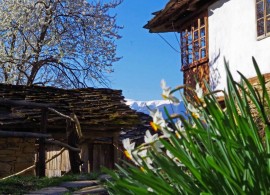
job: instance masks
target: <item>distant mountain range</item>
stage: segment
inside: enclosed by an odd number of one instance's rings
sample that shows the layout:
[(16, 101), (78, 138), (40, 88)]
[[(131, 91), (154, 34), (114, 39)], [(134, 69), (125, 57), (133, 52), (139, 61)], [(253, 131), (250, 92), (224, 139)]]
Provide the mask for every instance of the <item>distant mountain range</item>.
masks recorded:
[(162, 100), (144, 101), (137, 101), (129, 99), (126, 99), (126, 104), (131, 107), (130, 108), (139, 112), (142, 112), (149, 115), (150, 113), (149, 109), (159, 109), (162, 113), (164, 118), (167, 118), (165, 113), (164, 108), (166, 107), (168, 111), (170, 114), (175, 113), (179, 113), (183, 115), (185, 115), (186, 110), (183, 102), (181, 102), (178, 104), (173, 104), (168, 100)]

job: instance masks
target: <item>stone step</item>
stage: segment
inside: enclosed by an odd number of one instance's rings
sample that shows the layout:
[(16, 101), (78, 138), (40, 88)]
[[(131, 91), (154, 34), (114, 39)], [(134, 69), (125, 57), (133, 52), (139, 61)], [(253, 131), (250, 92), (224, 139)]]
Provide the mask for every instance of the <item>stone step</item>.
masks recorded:
[(72, 193), (75, 195), (82, 195), (91, 194), (106, 195), (108, 194), (106, 189), (100, 185), (95, 186), (87, 187), (86, 187)]

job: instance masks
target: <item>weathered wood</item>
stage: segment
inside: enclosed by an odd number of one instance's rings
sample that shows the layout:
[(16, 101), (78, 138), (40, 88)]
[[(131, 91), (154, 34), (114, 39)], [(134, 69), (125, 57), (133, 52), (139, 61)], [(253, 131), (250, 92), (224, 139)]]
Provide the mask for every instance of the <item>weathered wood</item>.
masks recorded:
[(75, 124), (73, 125), (75, 125), (76, 133), (78, 137), (78, 139), (81, 139), (83, 135), (81, 129), (80, 123), (75, 113), (72, 113), (71, 116)]
[[(20, 175), (26, 172), (35, 168), (36, 168), (36, 164), (34, 165), (33, 165), (23, 170), (16, 173), (0, 179), (0, 180), (4, 180), (14, 176)], [(62, 148), (59, 152), (59, 153), (51, 157), (50, 159), (46, 160), (46, 163), (48, 163), (59, 156), (60, 155), (65, 151), (65, 148)]]
[(92, 141), (90, 141), (89, 146), (89, 160), (90, 168), (90, 172), (93, 172), (94, 170), (94, 157), (93, 159), (94, 155), (94, 145)]
[(89, 167), (89, 144), (87, 143), (85, 143), (81, 145), (81, 158), (83, 162), (82, 166), (81, 167), (81, 172), (84, 173), (88, 173), (90, 172)]
[[(67, 139), (68, 145), (72, 146), (78, 148), (79, 138), (75, 129), (74, 124), (67, 120)], [(71, 168), (71, 172), (74, 174), (79, 174), (80, 172), (80, 166), (82, 163), (82, 162), (78, 153), (79, 152), (75, 152), (69, 149), (69, 155)]]
[[(38, 162), (37, 171), (36, 171), (39, 177), (45, 177), (45, 171), (46, 165), (45, 160), (46, 155), (45, 144), (45, 138), (39, 138), (38, 144), (39, 142), (38, 155)], [(47, 125), (48, 111), (45, 109), (43, 109), (42, 112), (41, 125), (40, 132), (42, 133), (46, 133), (47, 129)]]
[(114, 166), (113, 157), (114, 159), (114, 153), (112, 145), (96, 144), (94, 144), (93, 147), (93, 166), (92, 164), (93, 170), (94, 172), (98, 172), (101, 171), (101, 167), (106, 167), (110, 169), (112, 169)]
[(46, 139), (45, 142), (47, 144), (52, 144), (64, 147), (75, 152), (80, 152), (82, 151), (78, 148), (73, 147), (65, 143), (61, 142), (57, 140), (50, 140)]
[(58, 111), (52, 108), (48, 108), (48, 110), (62, 117), (70, 120), (74, 122), (74, 119), (73, 118)]
[(0, 137), (23, 137), (27, 138), (25, 137), (30, 138), (49, 138), (53, 136), (51, 134), (35, 133), (29, 132), (25, 132), (9, 131), (1, 131), (0, 129)]
[(21, 100), (12, 100), (1, 98), (0, 101), (0, 105), (5, 106), (21, 106), (31, 108), (48, 108), (50, 106), (54, 106), (51, 104), (38, 103), (32, 102)]

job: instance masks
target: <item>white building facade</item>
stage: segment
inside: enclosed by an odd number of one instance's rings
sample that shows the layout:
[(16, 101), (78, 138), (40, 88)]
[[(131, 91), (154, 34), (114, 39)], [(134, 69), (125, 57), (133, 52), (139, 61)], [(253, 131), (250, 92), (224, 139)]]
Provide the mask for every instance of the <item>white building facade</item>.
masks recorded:
[[(233, 75), (236, 80), (240, 80), (238, 70), (248, 78), (256, 76), (251, 57), (254, 56), (259, 66), (262, 73), (270, 73), (270, 38), (267, 34), (267, 29), (264, 35), (257, 35), (257, 11), (256, 0), (222, 0), (212, 4), (208, 8), (208, 19), (209, 55), (210, 77), (210, 84), (217, 89), (224, 89), (226, 85), (226, 79), (224, 63), (224, 57), (229, 62), (230, 68)], [(270, 0), (261, 3), (270, 3)], [(268, 21), (270, 26), (270, 15)]]
[(203, 80), (206, 80), (214, 90), (226, 88), (226, 79), (224, 59), (229, 62), (230, 68), (235, 80), (239, 81), (240, 77), (237, 71), (239, 71), (248, 78), (256, 76), (252, 60), (253, 55), (258, 63), (263, 74), (270, 73), (270, 0), (210, 0), (206, 1), (202, 0), (170, 0), (163, 10), (154, 13), (155, 17), (144, 26), (154, 33), (171, 32), (178, 32), (180, 35), (181, 58), (184, 81), (183, 83), (194, 87), (198, 80), (203, 86)]

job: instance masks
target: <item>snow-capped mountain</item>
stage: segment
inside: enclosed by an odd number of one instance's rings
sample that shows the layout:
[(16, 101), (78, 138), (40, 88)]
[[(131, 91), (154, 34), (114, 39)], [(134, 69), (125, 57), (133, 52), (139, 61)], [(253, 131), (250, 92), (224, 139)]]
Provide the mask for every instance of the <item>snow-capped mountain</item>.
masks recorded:
[(173, 104), (168, 100), (162, 100), (144, 101), (138, 101), (127, 99), (126, 102), (127, 105), (131, 107), (130, 108), (139, 112), (142, 112), (149, 115), (150, 111), (149, 109), (159, 109), (162, 113), (164, 118), (166, 116), (165, 112), (164, 109), (165, 106), (170, 114), (174, 113), (178, 113), (184, 115), (186, 110), (183, 102), (181, 102), (178, 104)]

